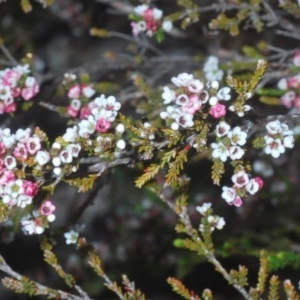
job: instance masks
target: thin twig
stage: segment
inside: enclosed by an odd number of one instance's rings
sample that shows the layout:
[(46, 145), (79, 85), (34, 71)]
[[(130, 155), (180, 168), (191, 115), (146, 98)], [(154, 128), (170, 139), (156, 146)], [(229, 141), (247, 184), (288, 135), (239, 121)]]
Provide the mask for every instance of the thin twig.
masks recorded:
[[(79, 286), (75, 286), (76, 290), (81, 294), (81, 297), (59, 290), (55, 290), (55, 293), (59, 294), (60, 298), (60, 299), (75, 300), (92, 300)], [(19, 281), (21, 281), (25, 278), (21, 275), (15, 271), (11, 269), (11, 268), (6, 262), (2, 256), (1, 254), (0, 257), (0, 270)], [(50, 296), (49, 291), (54, 290), (43, 285), (31, 280), (32, 284), (33, 282), (34, 284), (37, 289), (36, 294), (39, 295), (46, 295)]]
[(1, 43), (0, 44), (0, 49), (12, 64), (16, 66), (17, 64), (18, 66), (18, 63), (10, 53), (8, 49)]

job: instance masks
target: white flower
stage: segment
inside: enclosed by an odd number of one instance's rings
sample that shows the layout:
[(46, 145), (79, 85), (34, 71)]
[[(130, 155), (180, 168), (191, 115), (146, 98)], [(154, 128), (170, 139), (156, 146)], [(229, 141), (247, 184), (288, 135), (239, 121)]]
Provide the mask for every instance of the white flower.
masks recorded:
[(164, 92), (162, 93), (162, 97), (164, 100), (163, 104), (168, 104), (173, 101), (174, 101), (176, 97), (176, 93), (168, 87), (166, 86), (163, 88)]
[(13, 134), (11, 134), (11, 132), (9, 128), (5, 128), (4, 130), (0, 129), (0, 140), (1, 138), (3, 143), (5, 147), (5, 148), (9, 149), (10, 148), (15, 144), (15, 135)]
[(193, 75), (191, 74), (186, 73), (182, 73), (177, 76), (178, 77), (174, 77), (170, 80), (177, 86), (180, 87), (184, 87), (189, 86), (193, 79)]
[(230, 105), (228, 109), (233, 112), (237, 112), (236, 113), (239, 117), (243, 117), (245, 114), (245, 112), (250, 110), (252, 108), (248, 105), (245, 105), (237, 109), (234, 105)]
[[(74, 128), (67, 128), (66, 133), (61, 137), (67, 142), (74, 142), (77, 136), (78, 136), (77, 131), (78, 131), (78, 127), (76, 126), (72, 127)], [(52, 148), (54, 145), (53, 143), (53, 145)]]
[(71, 163), (73, 159), (73, 156), (71, 151), (69, 150), (65, 150), (61, 152), (59, 156), (61, 160), (61, 162), (67, 164), (67, 163)]
[(217, 92), (217, 97), (219, 100), (223, 100), (227, 101), (231, 99), (231, 97), (230, 93), (231, 89), (228, 87), (224, 87)]
[(162, 10), (155, 8), (153, 8), (153, 16), (155, 20), (157, 20), (161, 19), (163, 14)]
[(278, 139), (271, 138), (273, 137), (265, 136), (264, 138), (266, 142), (267, 145), (266, 146), (264, 149), (264, 152), (267, 154), (271, 154), (274, 158), (278, 158), (280, 155), (280, 154), (285, 152), (285, 149), (281, 142), (281, 140), (277, 138)]
[(11, 102), (11, 98), (13, 103), (13, 98), (12, 96), (10, 87), (6, 86), (0, 84), (0, 100), (6, 101), (5, 102), (10, 100)]
[(232, 145), (238, 145), (242, 146), (245, 145), (247, 136), (247, 133), (241, 130), (241, 128), (237, 126), (232, 131), (228, 132), (227, 136), (228, 136), (230, 140)]
[(275, 121), (269, 122), (266, 126), (266, 128), (269, 134), (274, 135), (282, 132), (282, 129), (280, 121), (276, 120)]
[(232, 146), (229, 148), (230, 158), (233, 160), (241, 159), (243, 156), (245, 152), (243, 149), (238, 146)]
[(90, 87), (91, 86), (87, 86), (83, 88), (82, 91), (83, 95), (88, 98), (90, 98), (95, 94), (95, 90)]
[(283, 140), (283, 146), (287, 148), (293, 148), (294, 146), (294, 137), (291, 135), (287, 135), (289, 136), (285, 136)]
[(199, 80), (197, 79), (193, 79), (188, 86), (188, 88), (189, 92), (194, 93), (200, 93), (203, 88), (204, 88), (204, 84)]
[(221, 142), (217, 143), (212, 143), (211, 145), (214, 150), (213, 149), (212, 156), (214, 158), (218, 158), (222, 161), (225, 162), (230, 154), (226, 146)]
[(20, 142), (25, 143), (28, 138), (29, 138), (31, 131), (32, 130), (28, 128), (24, 130), (22, 129), (18, 129), (16, 132), (15, 136), (16, 140), (18, 140)]
[(41, 166), (42, 166), (49, 162), (50, 158), (49, 152), (45, 151), (39, 150), (41, 151), (37, 151), (35, 158), (35, 161)]
[(161, 112), (160, 115), (162, 119), (168, 119), (166, 118), (176, 119), (179, 114), (181, 113), (180, 109), (174, 106), (168, 106), (166, 112)]
[(288, 89), (288, 85), (287, 80), (286, 78), (282, 78), (277, 84), (277, 87), (280, 89), (284, 90)]
[(94, 133), (96, 125), (96, 122), (93, 116), (88, 116), (88, 118), (87, 120), (83, 120), (78, 124), (79, 130), (79, 135), (84, 138), (88, 138), (90, 135), (90, 134)]
[(252, 195), (254, 195), (257, 191), (258, 193), (259, 187), (259, 186), (258, 182), (254, 181), (256, 180), (252, 178), (248, 183), (245, 188), (246, 188), (247, 191)]
[(182, 94), (178, 96), (175, 103), (178, 105), (182, 106), (186, 106), (189, 102), (189, 99), (187, 95), (186, 94)]
[(64, 233), (64, 236), (66, 240), (66, 244), (76, 244), (79, 234), (75, 231), (73, 230), (68, 231), (70, 232)]
[(15, 158), (13, 156), (9, 155), (7, 155), (4, 159), (4, 163), (5, 167), (9, 170), (11, 170), (17, 166), (17, 162)]
[[(218, 64), (219, 60), (218, 57), (214, 56), (209, 56), (207, 60), (204, 65), (203, 70), (204, 72), (208, 72), (213, 69), (218, 69)], [(211, 81), (213, 81), (212, 79)]]
[(221, 197), (228, 203), (229, 203), (233, 202), (236, 197), (237, 193), (236, 195), (236, 190), (232, 188), (230, 188), (226, 186), (222, 187), (222, 189), (223, 191)]
[(81, 149), (81, 145), (79, 144), (69, 144), (66, 148), (67, 151), (70, 151), (73, 157), (78, 157), (79, 154)]
[(162, 23), (162, 27), (164, 31), (168, 32), (172, 29), (173, 25), (171, 21), (167, 20)]
[(219, 230), (220, 230), (224, 227), (225, 223), (225, 221), (223, 217), (217, 217), (215, 221), (215, 222), (214, 226)]
[(72, 99), (70, 106), (75, 110), (79, 110), (80, 109), (82, 104), (80, 100), (78, 99)]
[(202, 206), (197, 206), (196, 209), (201, 215), (205, 215), (205, 214), (210, 207), (211, 207), (211, 203), (203, 203)]
[(143, 5), (140, 5), (134, 8), (134, 12), (137, 14), (142, 16), (144, 13), (149, 7), (149, 6), (145, 4), (141, 4)]
[(26, 221), (22, 221), (21, 223), (23, 227), (23, 230), (30, 235), (33, 235), (31, 234), (35, 233), (35, 227), (36, 229), (35, 222), (32, 220), (24, 220)]
[(32, 198), (33, 198), (32, 196), (24, 195), (19, 195), (17, 199), (17, 206), (22, 207), (20, 208), (25, 208), (26, 206), (31, 204), (32, 202)]
[(177, 119), (175, 119), (178, 124), (185, 128), (188, 127), (192, 127), (194, 124), (193, 119), (193, 115), (191, 114), (186, 113), (182, 112), (175, 118)]
[(222, 121), (217, 125), (216, 130), (216, 134), (219, 138), (220, 137), (227, 135), (227, 133), (228, 133), (230, 129), (230, 124), (229, 126), (226, 122)]
[(239, 187), (243, 187), (248, 184), (249, 180), (248, 174), (246, 174), (246, 172), (242, 170), (240, 171), (239, 171), (231, 177), (232, 181), (235, 185), (235, 186)]
[(5, 187), (5, 193), (9, 195), (14, 198), (16, 198), (21, 194), (24, 192), (23, 185), (23, 181), (20, 179), (16, 179), (18, 180), (8, 182)]
[(28, 87), (32, 87), (37, 84), (36, 79), (34, 77), (28, 76), (25, 81), (25, 86)]

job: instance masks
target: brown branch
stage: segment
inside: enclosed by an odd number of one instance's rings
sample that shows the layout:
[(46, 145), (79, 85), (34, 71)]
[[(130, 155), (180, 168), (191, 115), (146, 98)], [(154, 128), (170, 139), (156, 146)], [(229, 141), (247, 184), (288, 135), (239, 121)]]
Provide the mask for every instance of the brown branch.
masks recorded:
[[(79, 286), (75, 285), (75, 289), (81, 294), (81, 296), (77, 296), (60, 290), (54, 290), (54, 292), (59, 294), (60, 298), (60, 299), (75, 300), (92, 300)], [(23, 276), (12, 269), (6, 262), (2, 256), (1, 254), (0, 256), (0, 270), (19, 281), (21, 281), (25, 278)], [(31, 281), (35, 286), (37, 288), (36, 295), (46, 295), (50, 296), (49, 291), (53, 290), (53, 289), (47, 287), (43, 285), (31, 280)]]

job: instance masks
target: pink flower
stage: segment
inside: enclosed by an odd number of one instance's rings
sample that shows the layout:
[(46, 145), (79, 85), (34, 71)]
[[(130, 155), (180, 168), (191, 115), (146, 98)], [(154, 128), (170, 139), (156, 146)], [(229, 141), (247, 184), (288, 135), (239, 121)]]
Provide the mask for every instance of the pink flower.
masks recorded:
[(201, 109), (202, 104), (199, 100), (198, 96), (194, 94), (189, 97), (189, 102), (185, 105), (187, 106), (182, 107), (182, 111), (190, 114), (194, 114), (197, 111)]
[(55, 210), (56, 208), (55, 206), (51, 201), (47, 200), (44, 202), (43, 202), (40, 208), (40, 211), (42, 215), (47, 216), (51, 215)]
[(300, 96), (296, 96), (294, 100), (294, 107), (298, 108), (299, 110), (300, 108)]
[(10, 113), (15, 112), (17, 107), (15, 103), (10, 103), (10, 104), (4, 107), (4, 111), (7, 113)]
[(209, 113), (215, 118), (220, 118), (226, 114), (226, 109), (225, 105), (219, 104), (219, 103), (215, 105), (211, 107), (211, 108)]
[(25, 145), (26, 144), (20, 143), (19, 142), (13, 152), (13, 155), (17, 158), (19, 158), (25, 160), (28, 158), (28, 152)]
[(79, 111), (80, 110), (73, 109), (75, 108), (71, 105), (70, 104), (67, 108), (67, 114), (72, 117), (76, 117), (78, 115)]
[(22, 88), (21, 94), (24, 100), (27, 101), (34, 97), (39, 91), (39, 87), (36, 83), (35, 85), (31, 87), (27, 87), (23, 89)]
[(31, 155), (35, 154), (37, 151), (41, 149), (40, 139), (39, 138), (35, 136), (36, 137), (29, 137), (26, 142), (26, 146), (28, 151)]
[(151, 21), (146, 22), (146, 26), (148, 31), (153, 32), (155, 32), (158, 28), (158, 24), (155, 20), (151, 20)]
[(86, 119), (90, 114), (91, 116), (91, 109), (90, 111), (89, 107), (85, 106), (81, 109), (79, 118), (82, 120), (82, 119)]
[(14, 172), (10, 170), (3, 170), (2, 172), (1, 170), (0, 177), (0, 184), (4, 184), (10, 182), (10, 181), (14, 181), (16, 177), (15, 176)]
[(0, 142), (0, 155), (1, 155), (5, 154), (6, 150), (6, 148), (2, 142)]
[(24, 180), (23, 183), (24, 194), (28, 196), (32, 196), (32, 197), (36, 195), (38, 192), (38, 184), (27, 180)]
[(11, 89), (11, 93), (14, 98), (15, 96), (15, 98), (20, 96), (21, 92), (21, 89), (19, 87), (15, 87)]
[(262, 188), (264, 184), (263, 180), (259, 177), (255, 177), (254, 180), (258, 183), (259, 187), (260, 190)]
[(291, 108), (292, 106), (292, 102), (295, 100), (296, 96), (295, 92), (294, 91), (290, 91), (286, 93), (281, 97), (281, 100), (282, 104), (286, 106), (287, 108)]
[(234, 202), (229, 203), (234, 205), (238, 207), (239, 207), (243, 204), (242, 199), (238, 196), (232, 201)]
[(148, 22), (154, 20), (154, 18), (153, 9), (151, 8), (149, 8), (145, 10), (143, 16), (146, 22)]
[(81, 93), (81, 88), (79, 84), (75, 84), (77, 85), (72, 86), (69, 91), (68, 93), (68, 97), (71, 98), (79, 98)]
[(16, 87), (17, 83), (17, 81), (21, 78), (21, 74), (17, 71), (13, 69), (10, 69), (6, 71), (4, 76), (2, 80), (2, 84), (7, 86)]
[[(0, 171), (3, 170), (4, 166), (4, 161), (0, 156)], [(0, 172), (0, 174), (1, 174), (1, 173)]]
[(111, 123), (104, 119), (101, 119), (97, 121), (96, 127), (96, 131), (101, 132), (105, 132), (111, 127)]

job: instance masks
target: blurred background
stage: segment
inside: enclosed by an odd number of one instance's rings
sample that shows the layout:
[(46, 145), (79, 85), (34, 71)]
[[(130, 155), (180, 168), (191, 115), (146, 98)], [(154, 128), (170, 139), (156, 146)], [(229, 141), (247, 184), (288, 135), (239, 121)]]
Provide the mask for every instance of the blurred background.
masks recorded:
[[(99, 93), (116, 96), (122, 104), (122, 113), (139, 120), (146, 116), (153, 120), (158, 114), (147, 102), (146, 97), (136, 80), (137, 76), (141, 76), (149, 87), (154, 89), (170, 83), (170, 78), (184, 72), (200, 74), (207, 56), (214, 55), (219, 57), (221, 66), (225, 66), (231, 61), (243, 62), (247, 59), (242, 50), (244, 45), (256, 46), (262, 40), (278, 49), (289, 50), (296, 46), (293, 39), (276, 35), (273, 27), (258, 34), (254, 29), (243, 30), (237, 37), (232, 37), (226, 32), (211, 32), (207, 25), (215, 15), (214, 10), (203, 13), (200, 20), (183, 31), (178, 23), (174, 23), (174, 29), (160, 45), (153, 39), (136, 39), (132, 36), (128, 13), (139, 1), (58, 0), (49, 8), (43, 9), (39, 3), (33, 2), (33, 11), (24, 15), (17, 0), (0, 3), (0, 35), (12, 55), (19, 61), (28, 52), (33, 53), (33, 65), (34, 75), (41, 85), (41, 91), (34, 99), (34, 104), (27, 112), (18, 111), (14, 116), (0, 115), (0, 128), (10, 127), (15, 132), (18, 128), (39, 127), (46, 132), (51, 141), (64, 133), (69, 120), (42, 104), (68, 105), (68, 98), (60, 89), (64, 73), (89, 74)], [(109, 172), (98, 180), (93, 190), (87, 193), (78, 193), (76, 189), (64, 183), (59, 185), (52, 199), (57, 207), (54, 227), (67, 228), (74, 220), (78, 230), (94, 245), (102, 260), (106, 272), (112, 280), (121, 281), (121, 275), (126, 274), (149, 299), (157, 300), (180, 299), (166, 282), (167, 277), (175, 277), (182, 280), (188, 288), (200, 294), (205, 287), (213, 290), (216, 299), (242, 299), (240, 295), (231, 288), (214, 268), (194, 253), (176, 246), (177, 235), (174, 229), (178, 218), (167, 206), (147, 189), (138, 189), (133, 185), (138, 172), (122, 166)], [(267, 249), (275, 261), (271, 266), (282, 280), (288, 278), (298, 287), (300, 259), (299, 183), (299, 155), (296, 147), (275, 160), (257, 151), (249, 151), (249, 159), (253, 166), (253, 173), (263, 178), (265, 185), (260, 193), (246, 199), (244, 205), (238, 208), (227, 205), (221, 197), (221, 188), (212, 184), (210, 177), (211, 161), (192, 154), (184, 172), (190, 179), (190, 213), (192, 221), (198, 227), (200, 217), (194, 207), (205, 202), (212, 202), (216, 214), (224, 217), (226, 225), (223, 230), (214, 234), (216, 253), (227, 270), (243, 264), (249, 268), (249, 285), (256, 285), (256, 277), (259, 266), (259, 249)], [(12, 230), (10, 222), (0, 224), (0, 252), (14, 270), (42, 284), (67, 291), (62, 279), (44, 262), (37, 236), (25, 236), (19, 227)], [(108, 300), (117, 298), (89, 268), (84, 258), (60, 237), (53, 247), (65, 271), (73, 274), (81, 287), (94, 299)], [(251, 104), (258, 115), (287, 114), (287, 109), (282, 105), (271, 106), (259, 102), (258, 97), (253, 97)], [(173, 0), (161, 0), (153, 3), (168, 15), (180, 9)], [(91, 27), (104, 28), (114, 33), (108, 38), (93, 37), (88, 33)], [(30, 298), (22, 295), (17, 295), (0, 286), (0, 298), (5, 300)], [(84, 213), (78, 219), (78, 210), (92, 194), (92, 199)], [(230, 184), (231, 180), (229, 175), (222, 178), (222, 185)], [(210, 5), (212, 1), (194, 1), (204, 6)], [(269, 86), (276, 85), (279, 78), (267, 82)], [(278, 68), (285, 68), (289, 57)], [(0, 70), (10, 66), (0, 63)], [(163, 173), (157, 178), (158, 182), (163, 180)], [(148, 47), (147, 43), (152, 43), (153, 49)], [(298, 20), (290, 20), (296, 24)]]

